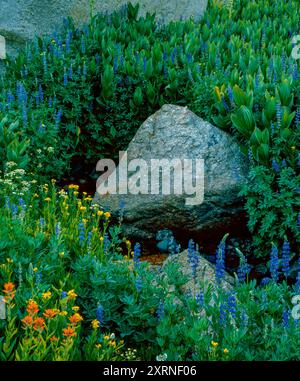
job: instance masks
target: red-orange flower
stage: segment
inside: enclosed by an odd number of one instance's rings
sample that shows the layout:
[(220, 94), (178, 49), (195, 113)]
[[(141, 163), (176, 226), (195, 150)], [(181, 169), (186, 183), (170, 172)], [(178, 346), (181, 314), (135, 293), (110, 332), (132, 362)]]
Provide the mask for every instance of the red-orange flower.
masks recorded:
[(57, 342), (58, 340), (59, 339), (55, 336), (54, 336), (50, 338), (50, 342)]
[(73, 314), (70, 318), (69, 317), (70, 323), (74, 324), (78, 323), (83, 320), (82, 316), (78, 313)]
[(33, 322), (33, 320), (31, 316), (28, 315), (26, 316), (22, 319), (22, 321), (26, 327), (32, 326)]
[(47, 309), (43, 314), (43, 316), (46, 318), (50, 318), (48, 319), (54, 318), (57, 314), (58, 312), (56, 310), (52, 309)]
[(43, 318), (39, 317), (38, 317), (34, 320), (33, 324), (34, 324), (33, 326), (34, 330), (41, 331), (45, 328), (45, 320)]
[(27, 309), (28, 314), (32, 316), (38, 313), (39, 309), (38, 305), (35, 301), (31, 300), (28, 302)]
[(71, 337), (76, 336), (76, 333), (74, 329), (70, 327), (63, 329), (63, 336), (67, 337)]
[(15, 287), (14, 283), (10, 282), (6, 283), (4, 285), (3, 293), (6, 295), (4, 299), (7, 301), (12, 300), (15, 296), (16, 290), (15, 292)]

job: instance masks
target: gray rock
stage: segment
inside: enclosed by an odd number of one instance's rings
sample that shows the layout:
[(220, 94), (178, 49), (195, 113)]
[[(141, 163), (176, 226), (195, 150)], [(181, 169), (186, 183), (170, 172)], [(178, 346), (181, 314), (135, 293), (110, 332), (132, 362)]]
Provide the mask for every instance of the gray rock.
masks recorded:
[[(151, 159), (191, 159), (200, 158), (204, 159), (204, 201), (198, 205), (186, 205), (187, 194), (172, 194), (168, 195), (156, 194), (129, 194), (121, 196), (117, 194), (100, 195), (96, 194), (95, 201), (101, 204), (105, 208), (111, 210), (113, 214), (117, 213), (121, 198), (125, 203), (123, 225), (126, 235), (138, 239), (153, 239), (157, 231), (161, 229), (169, 229), (175, 233), (188, 233), (196, 238), (200, 232), (209, 234), (217, 229), (224, 233), (230, 232), (230, 227), (239, 223), (243, 209), (242, 202), (238, 195), (241, 186), (245, 184), (248, 171), (248, 161), (240, 152), (238, 144), (230, 135), (198, 117), (186, 108), (172, 105), (164, 105), (161, 109), (144, 122), (129, 145), (127, 152), (128, 158), (128, 164), (132, 159), (143, 158), (150, 168)], [(151, 183), (150, 175), (146, 174), (141, 177), (141, 181), (147, 181)], [(134, 178), (129, 176), (129, 183), (134, 183)], [(118, 176), (119, 168), (112, 174)], [(196, 179), (201, 181), (201, 173)]]
[[(17, 0), (1, 0), (0, 5), (0, 35), (3, 35), (7, 41), (7, 51), (9, 55), (15, 55), (17, 51), (36, 35), (41, 35), (50, 34), (61, 27), (62, 23), (63, 17), (71, 16), (77, 24), (82, 24), (88, 22), (91, 14), (91, 0)], [(140, 3), (140, 15), (144, 15), (148, 12), (152, 13), (157, 12), (157, 18), (166, 21), (192, 17), (199, 18), (204, 12), (207, 5), (207, 0), (172, 0), (168, 1), (158, 0), (133, 0), (132, 4)], [(95, 0), (94, 3), (93, 13), (110, 13), (119, 8), (127, 4), (128, 0)]]
[[(203, 257), (199, 255), (199, 260), (195, 278), (193, 276), (192, 270), (188, 256), (188, 250), (182, 251), (182, 253), (171, 255), (167, 258), (163, 265), (162, 270), (168, 265), (173, 263), (178, 265), (179, 270), (188, 280), (183, 286), (183, 291), (187, 293), (197, 294), (200, 292), (206, 293), (207, 290), (213, 291), (217, 289), (216, 274), (215, 265), (212, 264)], [(220, 282), (219, 287), (225, 291), (231, 291), (233, 287), (234, 283), (234, 278), (225, 271), (225, 275), (222, 281)]]

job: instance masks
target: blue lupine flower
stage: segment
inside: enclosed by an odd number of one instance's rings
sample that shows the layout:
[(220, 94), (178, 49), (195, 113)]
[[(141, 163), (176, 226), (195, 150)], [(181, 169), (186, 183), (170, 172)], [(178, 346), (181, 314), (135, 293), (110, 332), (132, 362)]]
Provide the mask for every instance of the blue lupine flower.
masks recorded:
[(67, 35), (66, 42), (66, 52), (69, 53), (70, 51), (70, 47), (73, 33), (72, 35), (72, 31), (69, 31)]
[(69, 69), (69, 77), (72, 81), (73, 77), (73, 70), (72, 63)]
[(281, 105), (279, 104), (276, 105), (276, 110), (277, 124), (279, 128), (281, 127), (282, 117), (282, 112)]
[(88, 235), (87, 242), (89, 248), (91, 245), (93, 234), (91, 231), (89, 233), (88, 231)]
[(44, 98), (44, 93), (41, 85), (40, 83), (38, 93), (40, 101), (43, 102)]
[(114, 57), (113, 68), (114, 74), (117, 74), (118, 70), (118, 56), (116, 56)]
[(99, 304), (96, 311), (96, 318), (98, 321), (100, 325), (100, 327), (102, 327), (104, 323), (104, 310), (102, 305), (100, 304)]
[(106, 234), (104, 235), (103, 246), (103, 250), (105, 254), (107, 254), (109, 250), (110, 244), (110, 240), (108, 234)]
[(250, 268), (247, 262), (247, 260), (244, 256), (240, 259), (240, 263), (237, 272), (238, 279), (240, 283), (245, 282), (248, 274), (249, 274), (250, 270)]
[(285, 168), (287, 165), (286, 161), (287, 160), (283, 159), (281, 165), (282, 163), (282, 167)]
[(278, 250), (276, 246), (274, 245), (273, 244), (271, 252), (270, 265), (270, 270), (271, 276), (274, 282), (277, 282), (278, 280), (279, 261), (278, 254)]
[(270, 283), (271, 279), (268, 277), (264, 277), (261, 281), (261, 285), (264, 286), (265, 286)]
[(141, 277), (137, 277), (136, 282), (135, 280), (135, 285), (138, 292), (139, 292), (141, 291), (143, 287), (143, 283)]
[(228, 96), (231, 103), (233, 103), (233, 91), (230, 85), (229, 85), (227, 90), (228, 92)]
[(83, 245), (85, 241), (85, 230), (86, 232), (85, 226), (83, 222), (80, 222), (78, 225), (79, 241), (80, 245)]
[(300, 213), (299, 211), (297, 218), (297, 226), (300, 227)]
[(144, 57), (143, 62), (143, 68), (144, 72), (146, 72), (147, 66), (147, 59), (148, 58)]
[(141, 247), (139, 243), (136, 243), (134, 247), (134, 252), (133, 261), (136, 263), (138, 263), (141, 255)]
[(5, 201), (5, 207), (6, 209), (10, 209), (10, 197), (6, 195), (5, 197), (4, 195)]
[(40, 227), (43, 229), (45, 226), (45, 219), (44, 218), (40, 218)]
[(39, 272), (37, 272), (35, 278), (36, 276), (36, 285), (37, 285), (41, 284), (42, 280), (42, 274)]
[(229, 112), (229, 106), (228, 106), (226, 101), (223, 95), (221, 99), (223, 107), (225, 108), (226, 112)]
[(290, 247), (289, 242), (285, 240), (282, 249), (282, 270), (286, 278), (287, 276), (288, 278), (290, 267)]
[(55, 118), (55, 127), (58, 128), (62, 118), (62, 109), (59, 109), (59, 110), (56, 115)]
[(59, 237), (61, 232), (61, 224), (62, 223), (58, 222), (55, 227), (55, 233), (57, 237)]
[(248, 325), (249, 318), (245, 310), (243, 309), (240, 315), (240, 324), (242, 328), (246, 328)]
[(23, 122), (23, 127), (26, 128), (28, 123), (27, 109), (25, 104), (24, 104), (22, 112)]
[(176, 58), (178, 53), (177, 48), (174, 48), (174, 49), (171, 54), (171, 60), (173, 65), (175, 64)]
[(199, 309), (203, 307), (204, 305), (205, 300), (204, 299), (204, 294), (201, 290), (199, 293), (197, 293), (195, 298), (196, 300), (197, 305)]
[(222, 327), (224, 327), (226, 323), (227, 319), (227, 312), (226, 305), (222, 302), (220, 306), (220, 309), (219, 322)]
[(48, 104), (51, 109), (53, 105), (53, 102), (52, 97), (49, 97)]
[(86, 50), (86, 46), (84, 36), (82, 36), (81, 41), (81, 50), (82, 54), (85, 54)]
[(275, 133), (275, 128), (273, 123), (272, 121), (270, 125), (271, 127), (271, 132), (273, 136)]
[(231, 292), (228, 294), (227, 303), (227, 309), (228, 311), (235, 320), (236, 317), (236, 307), (237, 303), (236, 301), (236, 297), (235, 293)]
[(68, 76), (66, 70), (66, 68), (64, 68), (64, 72), (63, 81), (64, 86), (66, 87), (68, 83)]
[(298, 262), (298, 270), (296, 282), (295, 288), (296, 286), (296, 292), (299, 292), (300, 290), (300, 255), (299, 253)]
[(217, 250), (216, 259), (216, 280), (219, 284), (224, 277), (225, 275), (225, 244), (223, 240), (219, 245)]
[(67, 292), (63, 291), (61, 293), (61, 299), (63, 299), (67, 297)]
[(276, 160), (274, 158), (272, 161), (272, 166), (275, 172), (279, 172), (280, 171), (280, 167)]
[(14, 204), (12, 204), (11, 208), (12, 212), (12, 216), (14, 220), (17, 216), (18, 212), (18, 206)]
[(288, 329), (290, 325), (289, 320), (289, 311), (285, 309), (283, 312), (282, 318), (282, 322), (283, 328), (287, 329), (287, 327)]
[(165, 314), (164, 302), (162, 301), (160, 301), (159, 304), (157, 311), (157, 316), (159, 320), (162, 320)]
[(85, 78), (87, 75), (87, 67), (86, 62), (84, 62), (83, 67), (83, 77)]
[(293, 67), (293, 70), (292, 75), (294, 80), (296, 81), (298, 78), (299, 77), (298, 66), (296, 63)]

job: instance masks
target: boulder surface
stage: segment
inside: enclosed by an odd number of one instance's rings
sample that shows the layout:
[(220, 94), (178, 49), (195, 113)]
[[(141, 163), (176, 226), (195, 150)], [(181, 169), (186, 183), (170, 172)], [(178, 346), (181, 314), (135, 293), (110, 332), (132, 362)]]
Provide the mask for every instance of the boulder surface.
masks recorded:
[[(238, 195), (242, 185), (246, 183), (248, 171), (248, 159), (244, 157), (240, 151), (238, 144), (232, 136), (203, 120), (185, 107), (170, 105), (164, 105), (160, 110), (146, 120), (139, 129), (127, 149), (127, 160), (128, 164), (135, 159), (143, 159), (147, 164), (148, 172), (140, 171), (140, 178), (137, 184), (148, 182), (148, 194), (133, 194), (130, 185), (135, 183), (137, 178), (135, 172), (128, 172), (127, 183), (130, 192), (126, 194), (119, 194), (121, 188), (117, 188), (116, 194), (106, 194), (102, 191), (96, 193), (95, 201), (116, 215), (120, 212), (120, 204), (124, 204), (123, 217), (123, 227), (127, 236), (139, 239), (153, 239), (157, 231), (163, 229), (169, 229), (175, 233), (183, 233), (187, 238), (203, 237), (203, 233), (208, 235), (217, 230), (221, 231), (221, 236), (228, 232), (232, 226), (238, 226), (243, 218), (243, 204), (241, 199)], [(162, 191), (161, 184), (161, 178), (152, 177), (153, 171), (157, 171), (158, 167), (153, 166), (153, 159), (158, 160), (165, 159), (171, 161), (179, 158), (183, 164), (185, 159), (192, 160), (194, 164), (193, 173), (193, 181), (200, 185), (203, 180), (204, 189), (203, 200), (199, 203), (185, 193), (184, 180), (182, 182), (182, 194), (174, 194), (175, 175), (170, 175), (171, 184), (170, 189), (170, 194), (151, 194), (154, 179), (159, 181), (160, 191)], [(204, 172), (195, 173), (195, 159), (204, 159)], [(119, 181), (120, 165), (112, 174)], [(166, 171), (162, 170), (162, 176), (167, 182)], [(183, 180), (187, 176), (183, 165)], [(190, 202), (196, 205), (186, 205)], [(197, 201), (202, 198), (197, 196)]]

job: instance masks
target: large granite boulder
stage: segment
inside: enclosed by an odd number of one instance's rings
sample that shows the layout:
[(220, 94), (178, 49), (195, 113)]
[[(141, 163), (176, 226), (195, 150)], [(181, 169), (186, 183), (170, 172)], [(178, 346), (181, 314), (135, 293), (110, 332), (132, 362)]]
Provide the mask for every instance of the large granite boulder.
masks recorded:
[[(0, 0), (0, 34), (6, 38), (8, 54), (13, 55), (21, 48), (25, 46), (26, 42), (31, 39), (36, 35), (50, 34), (61, 27), (63, 18), (70, 16), (79, 24), (88, 23), (91, 12), (91, 6), (92, 2), (89, 0), (53, 0), (49, 1), (43, 0)], [(191, 17), (198, 18), (204, 13), (207, 5), (207, 0), (172, 0), (168, 1), (156, 0), (131, 0), (133, 4), (140, 3), (140, 15), (144, 15), (148, 12), (152, 13), (156, 12), (158, 19), (166, 21), (184, 19)], [(127, 4), (129, 0), (94, 0), (93, 13), (101, 12), (104, 13), (110, 13), (119, 8)]]
[[(136, 173), (129, 172), (128, 179), (119, 182), (115, 193), (105, 194), (105, 187), (100, 190), (105, 182), (99, 180), (95, 201), (101, 204), (103, 208), (111, 210), (116, 216), (119, 212), (119, 205), (124, 203), (123, 227), (127, 236), (137, 239), (153, 239), (157, 231), (161, 229), (171, 229), (177, 237), (179, 233), (193, 239), (203, 239), (203, 235), (207, 236), (218, 230), (220, 239), (227, 232), (232, 232), (232, 227), (241, 225), (243, 218), (243, 206), (242, 201), (238, 195), (242, 185), (246, 183), (248, 168), (247, 159), (241, 154), (238, 144), (232, 136), (203, 120), (186, 108), (172, 105), (164, 105), (161, 109), (144, 122), (129, 145), (127, 152), (128, 169), (132, 160), (142, 158), (146, 163), (149, 169), (154, 168), (152, 159), (180, 159), (182, 164), (184, 159), (194, 160), (199, 158), (204, 160), (204, 172), (193, 173), (194, 184), (204, 185), (204, 200), (199, 195), (194, 199), (186, 194), (184, 186), (182, 194), (174, 194), (175, 176), (170, 175), (171, 185), (169, 194), (150, 194), (152, 185), (159, 186), (162, 192), (160, 178), (150, 176), (151, 171), (139, 173), (140, 179), (136, 182), (138, 169)], [(142, 185), (148, 182), (148, 194), (132, 194), (132, 184)], [(109, 177), (119, 180), (120, 166)], [(121, 188), (124, 193), (124, 181), (130, 190), (128, 194), (119, 194)], [(162, 173), (164, 179), (168, 180), (167, 171)], [(178, 185), (178, 176), (175, 183)]]

